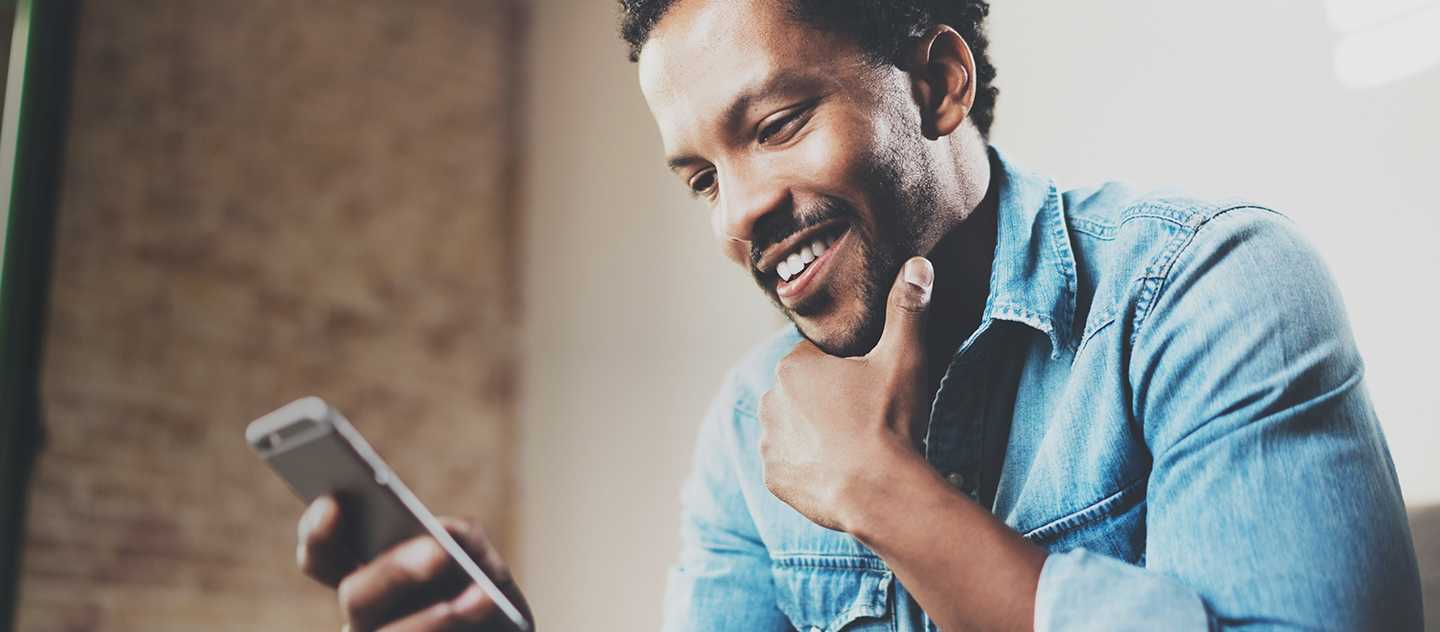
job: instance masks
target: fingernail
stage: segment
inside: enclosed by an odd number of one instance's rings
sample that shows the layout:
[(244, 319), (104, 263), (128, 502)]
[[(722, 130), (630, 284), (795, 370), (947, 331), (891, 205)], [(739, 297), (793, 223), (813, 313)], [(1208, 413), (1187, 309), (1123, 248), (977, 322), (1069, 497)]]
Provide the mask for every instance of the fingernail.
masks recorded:
[(920, 257), (916, 257), (911, 259), (905, 264), (904, 275), (906, 281), (923, 289), (930, 289), (933, 283), (934, 273), (932, 264), (927, 259)]

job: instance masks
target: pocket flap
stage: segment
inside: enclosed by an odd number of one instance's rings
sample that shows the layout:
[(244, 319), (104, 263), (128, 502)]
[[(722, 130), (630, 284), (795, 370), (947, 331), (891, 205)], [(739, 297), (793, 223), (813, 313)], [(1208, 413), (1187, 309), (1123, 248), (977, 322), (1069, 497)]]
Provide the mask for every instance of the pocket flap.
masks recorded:
[(838, 632), (863, 619), (882, 620), (888, 615), (893, 574), (878, 559), (870, 558), (826, 556), (792, 556), (774, 561), (773, 574), (777, 585), (780, 609), (800, 632)]

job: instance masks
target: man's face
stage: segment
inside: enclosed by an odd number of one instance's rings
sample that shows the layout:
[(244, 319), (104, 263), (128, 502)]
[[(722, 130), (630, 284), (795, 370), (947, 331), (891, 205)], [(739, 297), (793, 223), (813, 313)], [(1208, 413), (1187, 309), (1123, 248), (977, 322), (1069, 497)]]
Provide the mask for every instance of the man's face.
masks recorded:
[(664, 140), (669, 164), (687, 188), (709, 205), (714, 233), (727, 255), (750, 272), (759, 285), (812, 342), (830, 354), (852, 356), (869, 352), (883, 327), (884, 301), (899, 267), (909, 256), (926, 253), (939, 238), (935, 165), (939, 162), (921, 133), (920, 116), (906, 72), (868, 62), (856, 42), (790, 19), (782, 2), (759, 0), (680, 0), (656, 26), (638, 61), (641, 85)]

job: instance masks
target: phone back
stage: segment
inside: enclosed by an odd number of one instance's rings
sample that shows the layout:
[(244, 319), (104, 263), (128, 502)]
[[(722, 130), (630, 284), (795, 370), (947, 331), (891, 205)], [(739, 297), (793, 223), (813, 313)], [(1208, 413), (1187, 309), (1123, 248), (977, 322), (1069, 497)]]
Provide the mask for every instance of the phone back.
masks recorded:
[(324, 495), (334, 495), (341, 505), (347, 529), (344, 536), (348, 546), (362, 559), (367, 561), (402, 541), (425, 533), (424, 528), (399, 499), (390, 484), (395, 476), (368, 444), (339, 413), (319, 398), (310, 397), (293, 402), (251, 423), (246, 432), (247, 441), (307, 504)]

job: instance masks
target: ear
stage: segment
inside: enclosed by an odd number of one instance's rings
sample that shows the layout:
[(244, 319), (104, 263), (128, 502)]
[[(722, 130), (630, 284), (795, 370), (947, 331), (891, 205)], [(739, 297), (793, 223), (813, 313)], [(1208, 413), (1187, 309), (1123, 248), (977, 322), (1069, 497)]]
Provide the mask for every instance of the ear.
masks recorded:
[(957, 31), (947, 25), (938, 25), (923, 36), (912, 41), (907, 70), (912, 80), (912, 90), (922, 117), (922, 131), (927, 138), (935, 140), (953, 133), (966, 119), (973, 106), (976, 93), (974, 60), (969, 45)]

